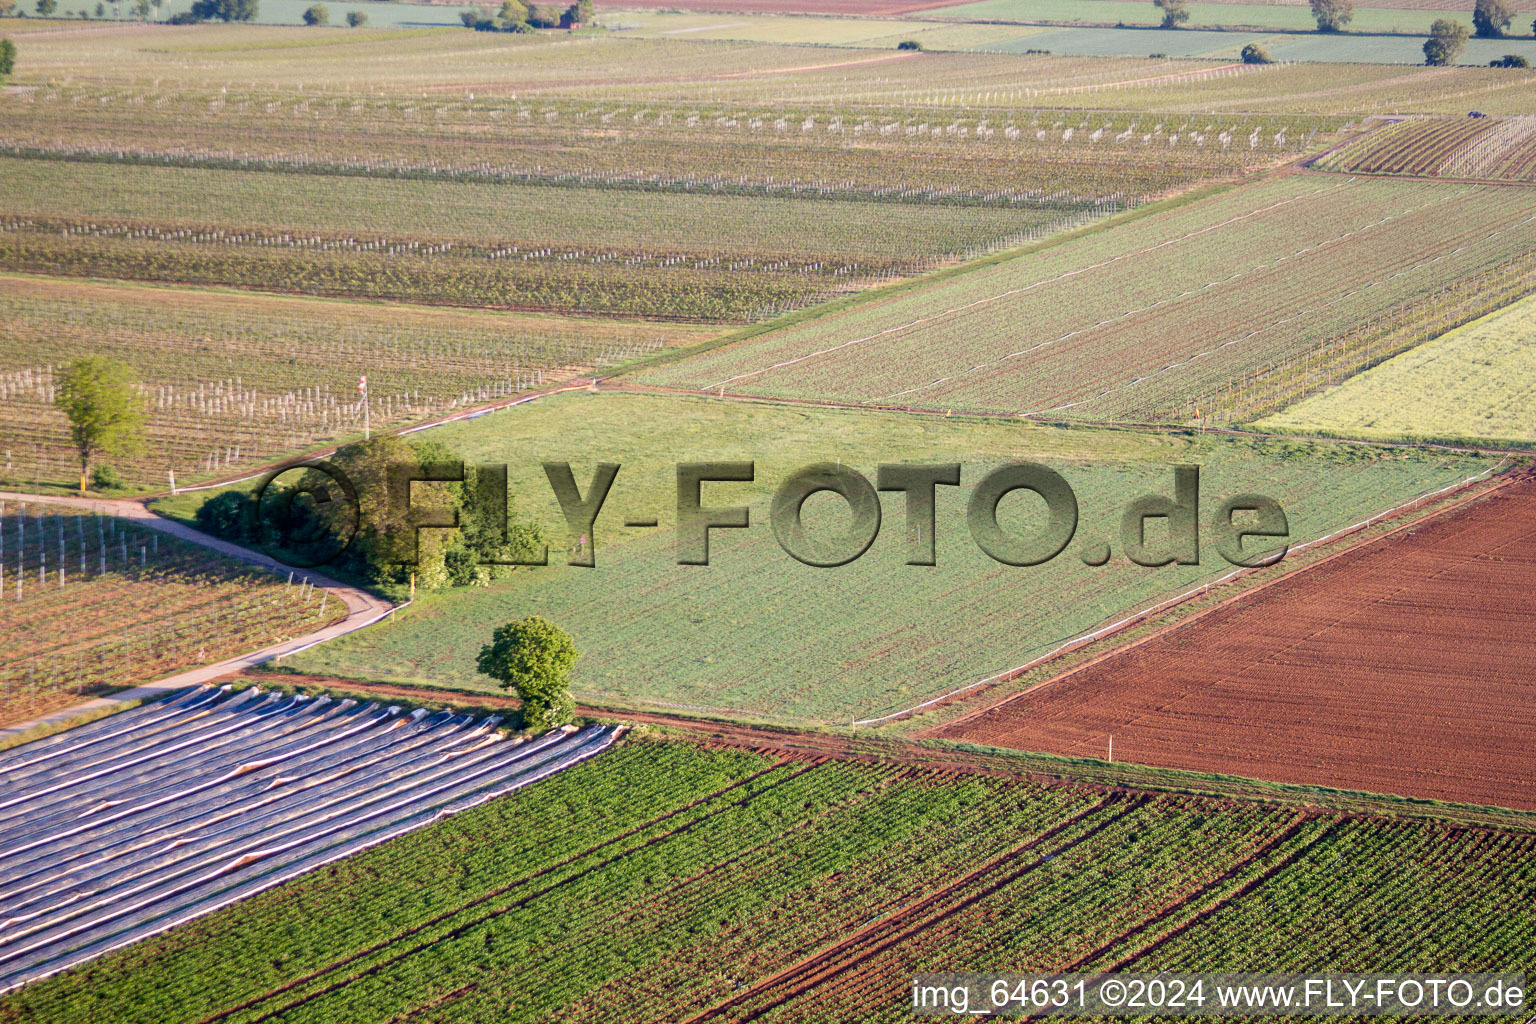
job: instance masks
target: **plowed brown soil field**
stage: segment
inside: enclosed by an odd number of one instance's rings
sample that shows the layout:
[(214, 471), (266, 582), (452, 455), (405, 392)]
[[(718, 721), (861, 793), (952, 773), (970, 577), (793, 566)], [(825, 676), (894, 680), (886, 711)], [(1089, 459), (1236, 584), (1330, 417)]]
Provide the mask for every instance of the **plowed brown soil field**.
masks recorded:
[(1026, 750), (1104, 758), (1111, 742), (1115, 760), (1281, 781), (1536, 810), (1536, 478), (1528, 476), (1481, 500), (1277, 582), (1125, 651), (1056, 678), (992, 709), (939, 728), (937, 736)]

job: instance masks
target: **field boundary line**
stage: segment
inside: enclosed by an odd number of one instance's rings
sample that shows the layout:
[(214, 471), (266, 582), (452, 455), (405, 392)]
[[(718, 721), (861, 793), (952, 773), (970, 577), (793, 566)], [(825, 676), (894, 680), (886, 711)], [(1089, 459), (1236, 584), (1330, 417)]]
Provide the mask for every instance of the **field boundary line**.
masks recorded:
[[(878, 724), (916, 712), (986, 684), (1009, 681), (1047, 662), (1206, 593), (1213, 588), (1240, 576), (1268, 567), (1240, 567), (1216, 579), (1199, 585), (1112, 623), (1071, 638), (1052, 650), (1021, 665), (972, 682), (918, 704), (874, 718), (854, 721), (854, 726)], [(1318, 538), (1289, 548), (1289, 552), (1299, 552), (1344, 537), (1426, 501), (1469, 485), (1496, 472), (1509, 460), (1505, 459), (1490, 469), (1424, 494)], [(988, 713), (1109, 656), (1131, 648), (1192, 620), (1188, 619), (1167, 626), (1124, 647), (1118, 647), (1066, 672), (946, 724), (949, 728)], [(1348, 547), (1325, 558), (1299, 567), (1231, 597), (1199, 613), (1198, 618), (1234, 600), (1366, 546), (1362, 544)], [(1423, 521), (1449, 512), (1512, 483), (1517, 477), (1512, 476), (1492, 487), (1368, 541), (1374, 543)]]
[(900, 404), (863, 403), (828, 399), (732, 392), (722, 396), (682, 387), (642, 384), (610, 377), (601, 392), (717, 400), (775, 405), (891, 413), (923, 417), (933, 417), (992, 422), (1026, 421), (1033, 424), (1070, 429), (1130, 430), (1138, 433), (1183, 434), (1207, 433), (1240, 438), (1327, 443), (1396, 450), (1436, 450), (1461, 454), (1536, 455), (1536, 449), (1497, 444), (1458, 443), (1456, 439), (1387, 439), (1273, 430), (1260, 430), (1234, 425), (1207, 425), (1173, 422), (1049, 418), (1042, 415), (949, 408), (916, 408)]

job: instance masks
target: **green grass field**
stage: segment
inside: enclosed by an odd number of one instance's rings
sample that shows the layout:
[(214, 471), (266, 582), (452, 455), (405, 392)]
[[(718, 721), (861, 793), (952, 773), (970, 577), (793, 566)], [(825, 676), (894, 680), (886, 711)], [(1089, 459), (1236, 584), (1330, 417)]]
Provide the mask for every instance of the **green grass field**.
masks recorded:
[(1528, 298), (1411, 350), (1255, 424), (1260, 429), (1302, 432), (1319, 432), (1363, 438), (1473, 439), (1524, 442), (1536, 440), (1536, 348), (1530, 341), (1536, 328), (1536, 298)]
[(0, 1000), (0, 1021), (189, 1024), (215, 1015), (235, 1022), (420, 1021), (680, 1021), (702, 1013), (776, 1021), (908, 1021), (911, 975), (923, 971), (1178, 970), (1532, 970), (1536, 870), (1530, 835), (1301, 810), (1285, 805), (1051, 785), (887, 764), (812, 763), (656, 741), (632, 742), (515, 793)]
[(1391, 316), (1397, 306), (1520, 256), (1536, 239), (1536, 193), (1515, 187), (1430, 184), (1298, 174), (1231, 190), (1105, 231), (1089, 233), (946, 279), (923, 289), (873, 297), (816, 321), (759, 336), (639, 375), (641, 383), (709, 392), (821, 399), (898, 408), (957, 409), (1097, 421), (1188, 418), (1192, 402), (1269, 364), (1322, 343), (1362, 322)]
[[(551, 567), (521, 572), (486, 589), (452, 590), (422, 601), (396, 622), (331, 642), (284, 663), (301, 672), (432, 685), (489, 688), (473, 669), (473, 654), (497, 623), (538, 613), (570, 630), (583, 654), (572, 678), (579, 697), (598, 703), (668, 707), (794, 722), (841, 723), (891, 712), (1027, 661), (1102, 623), (1231, 570), (1207, 542), (1200, 565), (1146, 569), (1118, 557), (1102, 568), (1084, 565), (1079, 548), (1090, 539), (1108, 539), (1118, 556), (1120, 511), (1137, 494), (1172, 492), (1172, 463), (1200, 463), (1205, 510), (1233, 492), (1258, 490), (1279, 499), (1289, 515), (1293, 542), (1314, 538), (1477, 470), (1473, 461), (1437, 456), (1401, 457), (1347, 446), (1259, 445), (1221, 440), (793, 407), (691, 398), (597, 393), (565, 395), (430, 433), (472, 462), (507, 462), (517, 512), (545, 524), (555, 546)], [(899, 495), (887, 496), (880, 537), (861, 559), (837, 569), (803, 566), (781, 550), (767, 521), (767, 499), (790, 470), (836, 459), (873, 479), (877, 463), (959, 460), (963, 486), (939, 489), (936, 567), (905, 566), (907, 530)], [(966, 497), (988, 467), (1017, 458), (1038, 460), (1061, 472), (1078, 495), (1078, 539), (1054, 562), (1026, 569), (995, 563), (977, 548), (964, 525)], [(749, 505), (752, 528), (714, 532), (708, 567), (675, 564), (675, 462), (755, 459), (757, 484), (706, 484), (705, 505)], [(569, 537), (538, 462), (568, 459), (583, 489), (597, 460), (623, 465), (595, 531), (596, 568), (560, 565)], [(841, 532), (847, 516), (837, 500), (823, 495), (805, 506), (812, 531)], [(1004, 525), (1021, 533), (1038, 528), (1036, 499), (1016, 495), (1001, 506)], [(658, 528), (622, 528), (627, 519), (655, 516)]]

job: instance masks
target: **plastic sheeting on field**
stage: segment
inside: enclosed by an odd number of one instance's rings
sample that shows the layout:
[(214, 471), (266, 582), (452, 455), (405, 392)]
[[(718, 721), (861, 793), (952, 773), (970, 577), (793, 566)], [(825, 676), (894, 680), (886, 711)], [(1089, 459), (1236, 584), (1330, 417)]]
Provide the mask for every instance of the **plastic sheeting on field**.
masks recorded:
[(205, 687), (0, 753), (0, 991), (9, 990), (196, 918), (314, 869), (531, 783), (607, 748), (616, 737), (612, 728), (593, 726), (521, 742), (494, 731), (499, 720), (351, 701)]

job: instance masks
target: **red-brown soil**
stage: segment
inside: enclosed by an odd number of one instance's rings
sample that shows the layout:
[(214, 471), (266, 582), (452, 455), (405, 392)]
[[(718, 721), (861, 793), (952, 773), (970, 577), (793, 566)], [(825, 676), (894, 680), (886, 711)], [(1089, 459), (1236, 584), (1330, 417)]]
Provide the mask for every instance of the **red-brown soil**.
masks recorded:
[(1289, 577), (1119, 653), (1065, 674), (997, 706), (937, 729), (937, 736), (1033, 751), (1104, 758), (1112, 735), (1115, 760), (1289, 782), (1536, 810), (1536, 478), (1527, 476), (1485, 498)]

